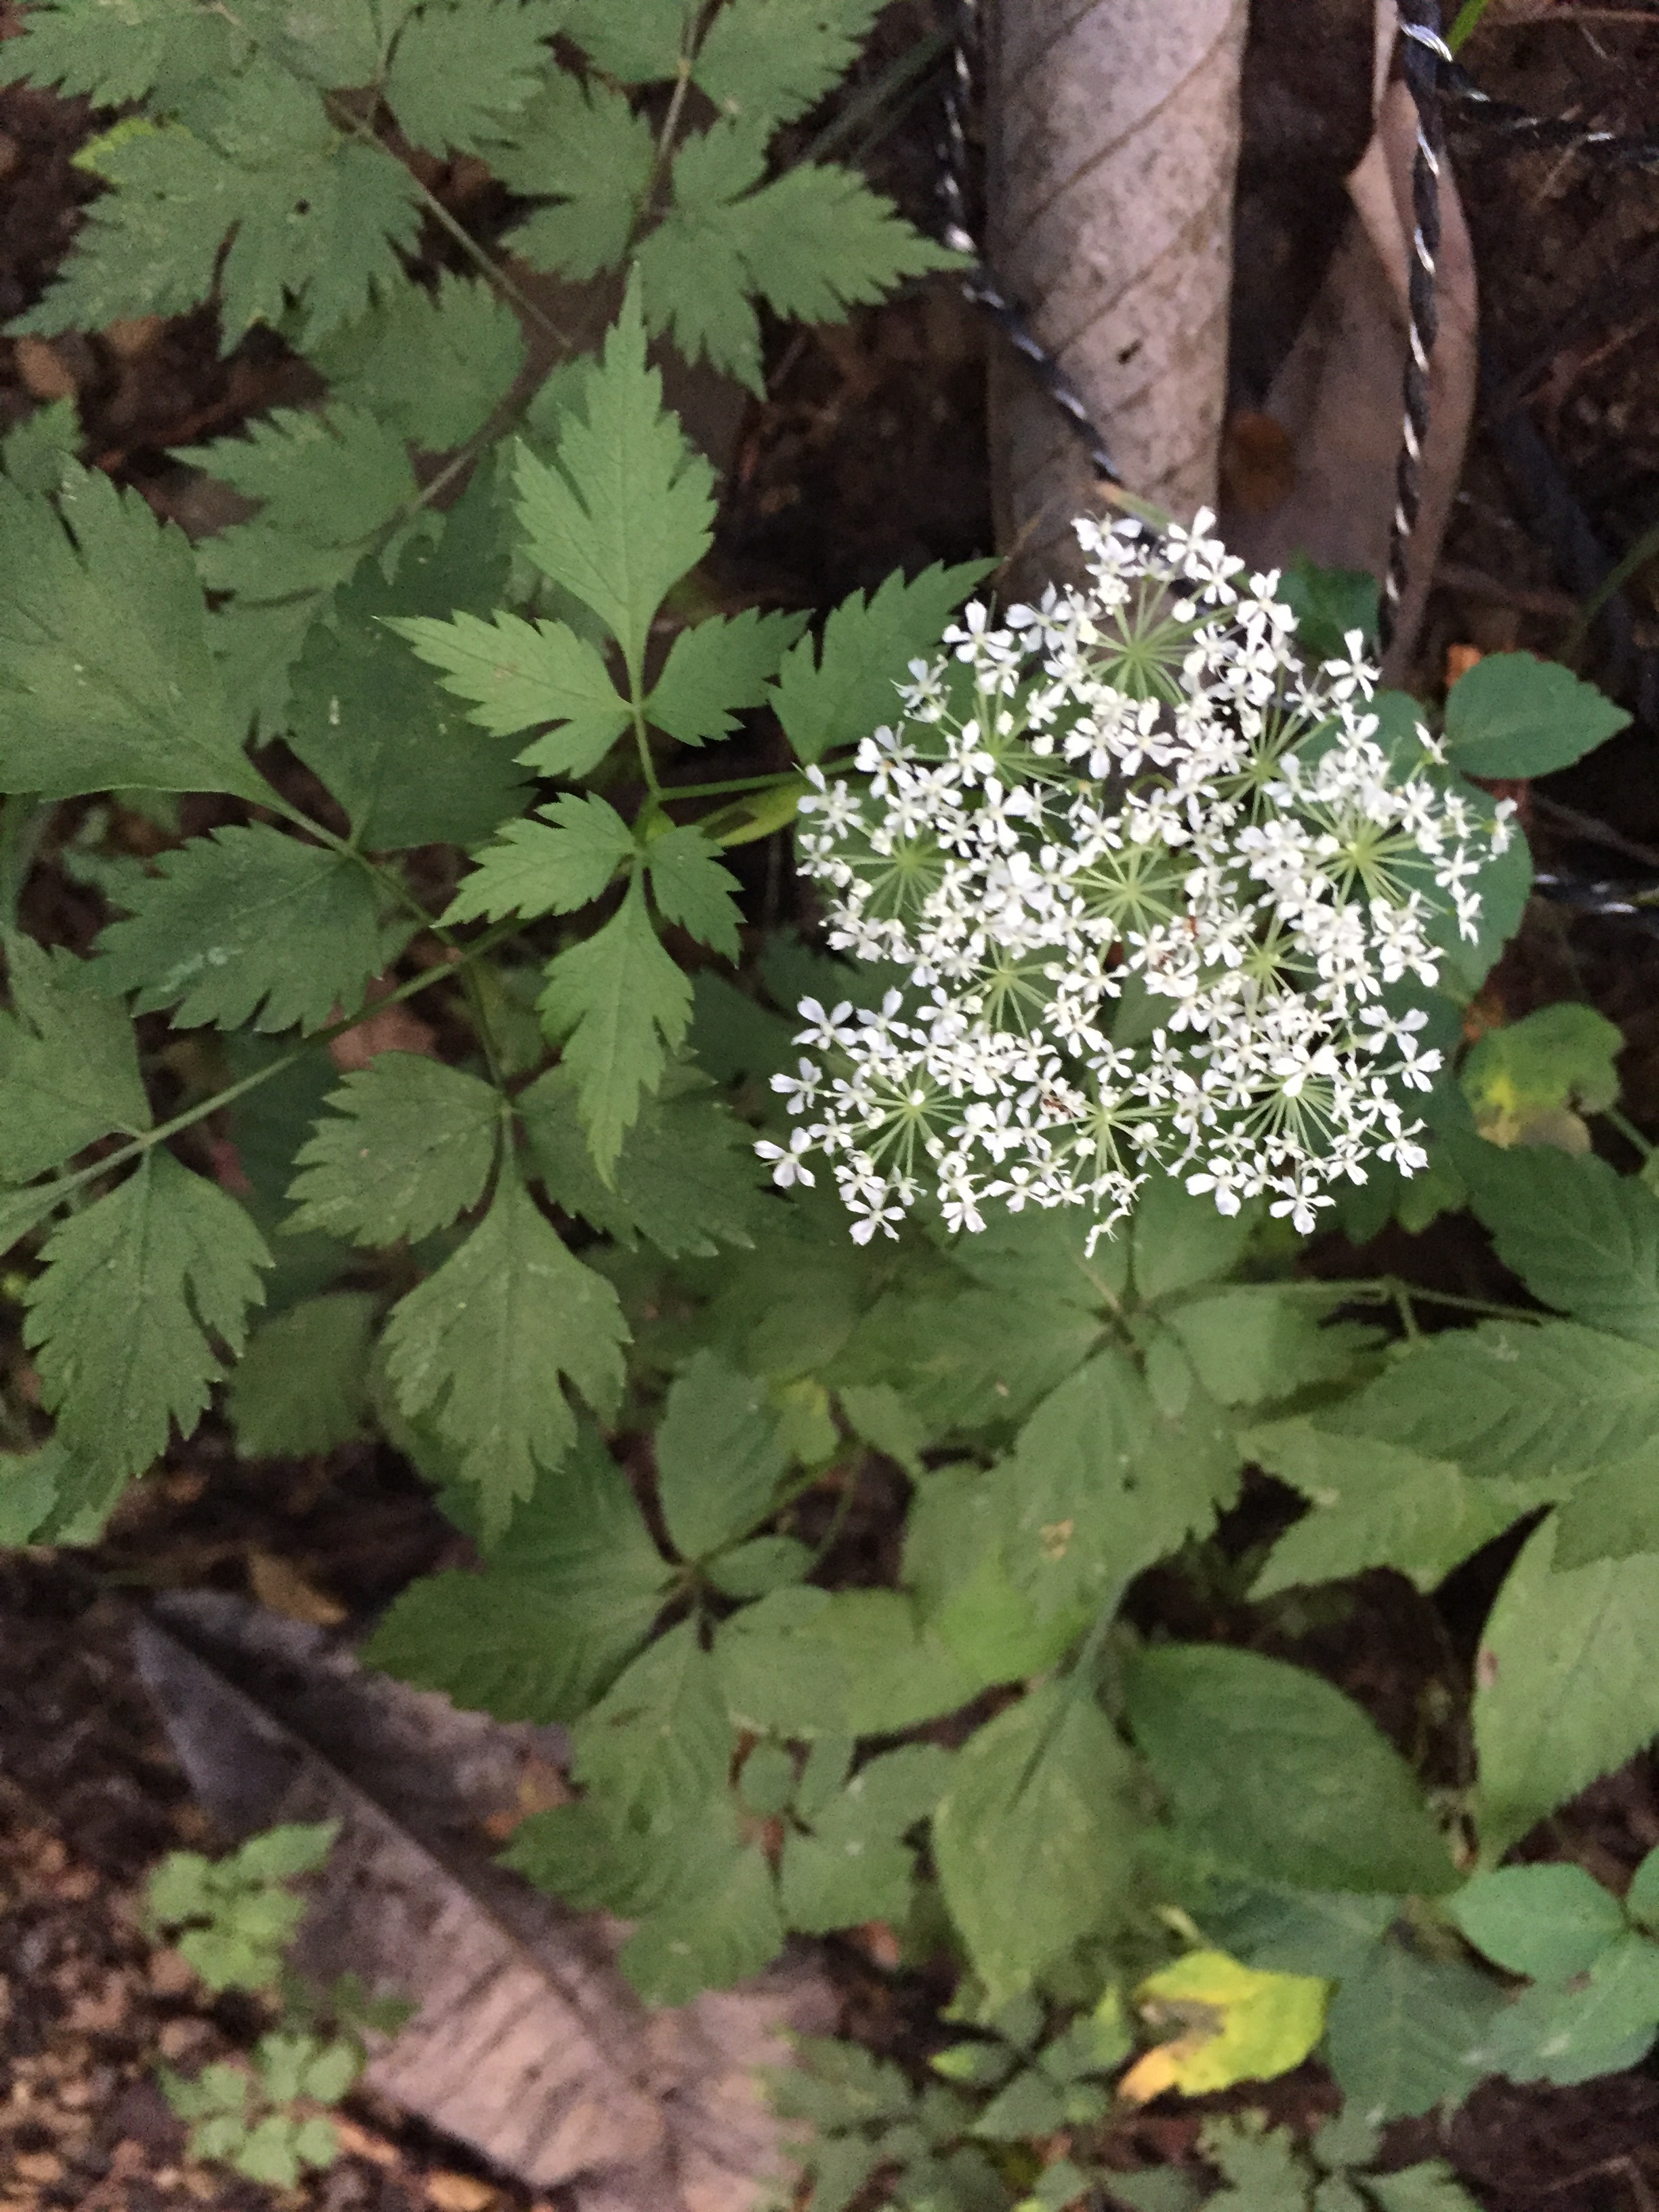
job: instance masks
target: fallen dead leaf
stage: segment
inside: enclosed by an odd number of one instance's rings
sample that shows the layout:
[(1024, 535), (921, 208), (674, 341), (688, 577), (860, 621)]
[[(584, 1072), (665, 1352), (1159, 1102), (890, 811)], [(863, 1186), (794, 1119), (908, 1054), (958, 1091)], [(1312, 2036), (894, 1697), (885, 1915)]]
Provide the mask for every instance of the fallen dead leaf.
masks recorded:
[(49, 403), (72, 396), (76, 388), (74, 376), (60, 355), (48, 341), (33, 337), (21, 337), (14, 341), (14, 356), (20, 380), (33, 397)]
[[(397, 1051), (429, 1055), (435, 1050), (436, 1031), (402, 1002), (386, 1006), (333, 1040), (327, 1049), (336, 1066), (344, 1073), (361, 1071), (382, 1052)], [(370, 996), (376, 996), (392, 988), (391, 978), (383, 978), (370, 987)], [(343, 1010), (336, 1009), (336, 1019)]]
[(428, 2174), (423, 2185), (429, 2202), (441, 2212), (486, 2212), (499, 2201), (497, 2191), (477, 2178), (453, 2172), (442, 2171)]
[(249, 1586), (260, 1603), (290, 1620), (319, 1627), (336, 1626), (347, 1618), (346, 1608), (307, 1579), (292, 1562), (278, 1554), (254, 1549), (246, 1555)]

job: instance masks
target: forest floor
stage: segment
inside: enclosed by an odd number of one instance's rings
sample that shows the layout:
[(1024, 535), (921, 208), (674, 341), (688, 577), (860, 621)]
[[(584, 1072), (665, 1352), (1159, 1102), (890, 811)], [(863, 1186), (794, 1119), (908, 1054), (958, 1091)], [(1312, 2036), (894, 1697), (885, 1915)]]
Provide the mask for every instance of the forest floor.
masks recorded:
[[(194, 2166), (153, 2081), (154, 2066), (244, 2047), (258, 2024), (234, 2002), (208, 2003), (138, 1925), (143, 1875), (166, 1849), (213, 1846), (128, 1652), (129, 1625), (149, 1589), (198, 1586), (240, 1590), (310, 1618), (363, 1619), (457, 1544), (418, 1482), (384, 1446), (353, 1446), (325, 1461), (240, 1467), (212, 1421), (138, 1491), (97, 1550), (0, 1559), (0, 2212), (313, 2205), (331, 2212), (481, 2212), (540, 2202), (372, 2098), (348, 2104), (343, 2159), (333, 2171), (286, 2195)], [(1419, 679), (1432, 689), (1452, 646), (1561, 652), (1588, 590), (1585, 544), (1619, 557), (1659, 518), (1659, 176), (1495, 149), (1470, 130), (1453, 140), (1482, 283), (1483, 404), (1421, 642)], [(890, 572), (987, 551), (991, 536), (984, 393), (987, 331), (939, 281), (836, 327), (775, 334), (768, 400), (745, 404), (731, 447), (714, 583), (733, 602), (819, 607)], [(275, 337), (257, 331), (225, 359), (206, 313), (56, 340), (0, 342), (0, 428), (49, 399), (77, 398), (89, 459), (188, 524), (193, 485), (169, 450), (222, 434), (296, 392), (295, 367)], [(1646, 2068), (1569, 2090), (1484, 2089), (1437, 2142), (1488, 2212), (1650, 2212), (1659, 2199), (1659, 2077)], [(1579, 665), (1639, 713), (1626, 734), (1528, 798), (1539, 857), (1578, 878), (1659, 884), (1659, 556), (1590, 635)], [(1386, 1573), (1364, 1577), (1340, 1617), (1310, 1617), (1292, 1648), (1363, 1701), (1394, 1737), (1452, 1769), (1459, 1748), (1432, 1741), (1437, 1688), (1463, 1671), (1512, 1547), (1474, 1560), (1430, 1598)], [(1659, 939), (1638, 924), (1536, 902), (1487, 994), (1510, 1018), (1561, 997), (1587, 997), (1623, 1027), (1626, 1109), (1638, 1126), (1659, 1129)], [(1487, 33), (1468, 57), (1492, 93), (1619, 131), (1651, 125), (1659, 94), (1659, 12), (1555, 7), (1548, 21)], [(83, 105), (15, 88), (0, 93), (0, 320), (39, 295), (94, 187), (70, 159), (94, 122)], [(1278, 179), (1252, 205), (1234, 356), (1263, 374), (1285, 344), (1311, 246), (1288, 213), (1330, 178), (1275, 141), (1272, 100), (1248, 117), (1257, 175)], [(1560, 1819), (1559, 1850), (1613, 1873), (1659, 1842), (1659, 1777), (1645, 1758), (1592, 1790)], [(913, 2055), (919, 1999), (879, 1959), (842, 1944), (830, 1959), (850, 2033), (900, 2057)], [(1449, 1221), (1413, 1240), (1396, 1233), (1370, 1260), (1438, 1287), (1490, 1297), (1503, 1279), (1484, 1243)], [(97, 922), (94, 902), (63, 867), (47, 866), (30, 886), (29, 924), (46, 938), (83, 945)], [(1176, 1629), (1213, 1635), (1243, 1602), (1170, 1575), (1149, 1579), (1137, 1602)], [(919, 111), (872, 157), (881, 182), (925, 217), (931, 131)], [(1204, 2106), (1166, 2103), (1135, 2124), (1145, 2158), (1190, 2158)], [(1312, 2068), (1272, 2088), (1274, 2113), (1307, 2119), (1330, 2097)], [(872, 68), (928, 21), (927, 0), (904, 0), (880, 25)], [(774, 871), (752, 886), (771, 920), (789, 918), (789, 887)], [(2, 1306), (0, 1357), (16, 1361), (15, 1308)], [(73, 838), (68, 807), (47, 853)], [(1285, 10), (1258, 8), (1264, 39)]]

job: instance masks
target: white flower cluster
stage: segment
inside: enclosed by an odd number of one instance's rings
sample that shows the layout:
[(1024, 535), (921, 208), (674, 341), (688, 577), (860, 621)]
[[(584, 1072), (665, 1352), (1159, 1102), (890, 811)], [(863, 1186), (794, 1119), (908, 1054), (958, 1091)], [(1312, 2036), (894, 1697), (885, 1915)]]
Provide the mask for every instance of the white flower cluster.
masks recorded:
[(878, 1012), (805, 1000), (799, 1073), (773, 1079), (799, 1121), (787, 1146), (761, 1145), (780, 1185), (812, 1182), (811, 1158), (824, 1155), (863, 1242), (932, 1193), (952, 1229), (982, 1229), (987, 1204), (1087, 1206), (1102, 1231), (1126, 1214), (1151, 1173), (1177, 1174), (1228, 1214), (1259, 1194), (1306, 1232), (1340, 1176), (1360, 1183), (1375, 1157), (1411, 1173), (1426, 1160), (1399, 1093), (1428, 1089), (1440, 1054), (1419, 1048), (1426, 1018), (1389, 987), (1437, 981), (1436, 924), (1452, 915), (1463, 938), (1477, 936), (1479, 872), (1508, 844), (1507, 805), (1483, 808), (1455, 786), (1426, 728), (1385, 744), (1356, 631), (1343, 659), (1306, 669), (1274, 574), (1245, 579), (1200, 514), (1190, 532), (1078, 523), (1091, 580), (992, 622), (978, 604), (945, 637), (951, 658), (913, 664), (900, 722), (863, 740), (849, 775), (812, 775), (797, 844), (804, 870), (831, 891), (830, 944), (896, 974)]

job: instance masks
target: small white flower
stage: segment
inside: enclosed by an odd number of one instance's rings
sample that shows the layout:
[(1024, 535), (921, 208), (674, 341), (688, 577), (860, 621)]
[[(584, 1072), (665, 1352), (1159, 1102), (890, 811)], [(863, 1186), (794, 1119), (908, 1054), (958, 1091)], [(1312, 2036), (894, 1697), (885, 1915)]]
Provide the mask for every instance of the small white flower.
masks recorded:
[(972, 699), (946, 659), (912, 662), (899, 722), (860, 741), (853, 776), (810, 775), (797, 842), (802, 869), (824, 889), (831, 948), (903, 971), (878, 1011), (803, 1001), (799, 1043), (823, 1056), (773, 1082), (801, 1122), (787, 1146), (760, 1146), (780, 1184), (811, 1181), (807, 1155), (829, 1158), (858, 1242), (890, 1235), (926, 1190), (954, 1231), (981, 1230), (988, 1209), (1083, 1206), (1106, 1235), (1151, 1174), (1173, 1175), (1230, 1215), (1256, 1199), (1310, 1232), (1335, 1181), (1362, 1182), (1373, 1158), (1413, 1173), (1427, 1158), (1401, 1099), (1429, 1088), (1441, 1057), (1418, 1042), (1425, 1015), (1386, 1013), (1385, 993), (1437, 978), (1436, 924), (1449, 915), (1466, 939), (1479, 936), (1481, 872), (1512, 838), (1509, 801), (1484, 812), (1444, 779), (1443, 749), (1419, 727), (1414, 758), (1399, 762), (1378, 743), (1375, 672), (1352, 632), (1343, 657), (1306, 667), (1274, 574), (1247, 576), (1203, 516), (1157, 540), (1135, 524), (1079, 523), (1090, 579), (995, 620), (975, 602), (943, 640), (971, 678)]

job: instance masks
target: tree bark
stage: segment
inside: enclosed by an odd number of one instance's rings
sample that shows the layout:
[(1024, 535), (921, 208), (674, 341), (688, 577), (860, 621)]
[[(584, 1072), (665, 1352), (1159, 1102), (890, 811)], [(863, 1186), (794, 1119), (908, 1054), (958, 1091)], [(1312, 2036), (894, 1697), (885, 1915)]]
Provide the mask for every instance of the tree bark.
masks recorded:
[[(1102, 430), (1126, 487), (1184, 519), (1216, 501), (1220, 432), (1225, 408), (1232, 210), (1246, 0), (998, 0), (988, 25), (988, 218), (992, 264)], [(999, 346), (991, 377), (994, 488), (1000, 537), (1017, 591), (1030, 592), (1047, 579), (1079, 573), (1072, 519), (1101, 507), (1099, 487), (1074, 432), (1023, 363)]]

